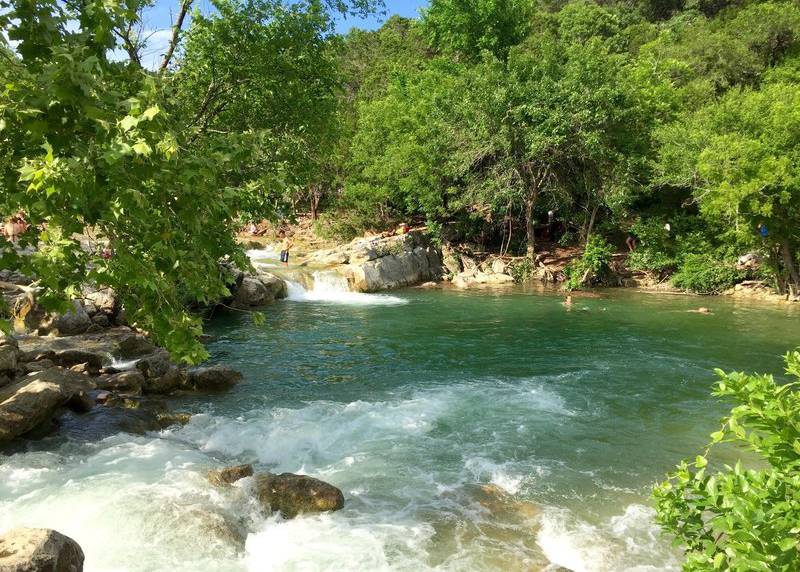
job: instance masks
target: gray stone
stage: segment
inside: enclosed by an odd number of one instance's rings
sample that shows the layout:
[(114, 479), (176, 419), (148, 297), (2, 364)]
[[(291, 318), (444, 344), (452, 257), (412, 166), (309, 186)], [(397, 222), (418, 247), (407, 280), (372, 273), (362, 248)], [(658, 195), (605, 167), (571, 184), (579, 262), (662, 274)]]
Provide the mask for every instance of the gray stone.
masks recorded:
[(252, 465), (246, 464), (245, 465), (231, 466), (216, 470), (211, 470), (207, 472), (207, 478), (214, 486), (221, 486), (230, 485), (244, 478), (252, 476), (254, 472)]
[(52, 418), (59, 408), (66, 404), (78, 391), (93, 389), (94, 383), (86, 376), (58, 367), (54, 367), (47, 370), (29, 375), (0, 389), (0, 442), (9, 441), (30, 431), (42, 423)]
[(98, 389), (113, 391), (126, 391), (138, 393), (146, 382), (144, 375), (139, 371), (124, 371), (113, 374), (105, 374), (96, 378), (95, 382)]
[(120, 356), (124, 359), (131, 359), (147, 355), (153, 353), (157, 349), (145, 336), (138, 334), (132, 334), (121, 339), (117, 345)]
[(19, 362), (20, 352), (17, 341), (8, 336), (0, 335), (0, 372), (8, 372), (13, 371), (16, 369)]
[(261, 306), (269, 303), (277, 299), (285, 298), (287, 294), (287, 287), (285, 282), (276, 276), (269, 273), (255, 275), (248, 275), (243, 278), (241, 285), (235, 295), (232, 304), (233, 307), (243, 309)]
[(289, 519), (305, 513), (317, 513), (334, 511), (342, 509), (344, 505), (344, 497), (342, 491), (332, 485), (311, 477), (287, 473), (276, 475), (268, 473), (260, 473), (255, 475), (253, 489), (256, 497), (263, 506), (271, 511), (278, 512), (285, 518)]
[(84, 554), (79, 545), (72, 539), (53, 530), (47, 529), (20, 528), (9, 531), (0, 537), (0, 572), (83, 572)]
[(243, 377), (240, 372), (228, 366), (222, 365), (216, 365), (205, 369), (189, 372), (188, 377), (188, 384), (198, 390), (215, 390), (228, 389), (238, 383)]
[(32, 373), (45, 370), (55, 366), (56, 365), (53, 360), (47, 359), (41, 359), (41, 360), (29, 362), (23, 365), (23, 369), (25, 373)]
[(82, 303), (78, 300), (73, 300), (73, 310), (59, 315), (55, 317), (49, 330), (60, 336), (68, 336), (81, 334), (87, 331), (92, 325), (91, 319), (84, 309)]
[(102, 366), (102, 361), (106, 356), (99, 352), (76, 348), (69, 348), (71, 349), (57, 350), (53, 356), (52, 360), (62, 367), (69, 367), (87, 363), (90, 368), (95, 368), (99, 370)]
[(92, 317), (93, 324), (102, 328), (108, 328), (112, 325), (108, 317), (104, 314), (97, 314)]
[(165, 394), (173, 392), (182, 386), (185, 380), (185, 372), (175, 364), (171, 359), (168, 352), (164, 350), (159, 350), (152, 355), (144, 358), (135, 363), (137, 370), (142, 373), (145, 379), (142, 385), (142, 392), (152, 394)]
[(95, 400), (84, 391), (80, 390), (71, 396), (66, 404), (70, 409), (78, 413), (85, 413), (91, 410), (95, 405)]

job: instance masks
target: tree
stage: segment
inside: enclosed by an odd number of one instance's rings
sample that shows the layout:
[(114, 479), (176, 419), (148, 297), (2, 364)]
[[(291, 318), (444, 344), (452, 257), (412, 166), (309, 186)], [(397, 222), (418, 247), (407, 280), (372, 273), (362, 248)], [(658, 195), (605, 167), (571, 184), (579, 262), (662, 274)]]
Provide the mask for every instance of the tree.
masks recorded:
[(800, 236), (797, 229), (800, 222), (800, 157), (798, 153), (800, 142), (800, 85), (777, 83), (764, 86), (761, 90), (731, 91), (715, 104), (688, 115), (680, 122), (664, 129), (661, 135), (660, 172), (662, 181), (690, 188), (704, 216), (727, 219), (729, 226), (756, 234), (760, 223), (767, 228), (764, 245), (772, 260), (780, 291), (796, 296), (800, 293), (800, 275), (797, 268), (797, 255)]
[[(711, 434), (712, 441), (694, 461), (683, 461), (667, 480), (653, 489), (658, 523), (686, 550), (686, 561), (683, 568), (686, 572), (726, 571), (735, 572), (790, 572), (800, 568), (800, 541), (797, 534), (800, 527), (800, 417), (800, 352), (794, 351), (786, 355), (787, 373), (793, 381), (785, 384), (776, 382), (771, 375), (726, 374), (717, 369), (718, 379), (712, 395), (732, 401), (735, 406), (722, 421), (721, 429)], [(715, 449), (726, 442), (737, 446), (740, 457), (733, 466), (726, 464), (712, 471)]]

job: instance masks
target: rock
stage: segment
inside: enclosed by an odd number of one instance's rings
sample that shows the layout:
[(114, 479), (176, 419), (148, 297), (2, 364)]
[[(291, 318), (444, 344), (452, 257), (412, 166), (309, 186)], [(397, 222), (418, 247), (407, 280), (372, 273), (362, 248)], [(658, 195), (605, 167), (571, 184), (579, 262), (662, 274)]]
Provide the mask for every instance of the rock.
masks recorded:
[(21, 351), (19, 358), (19, 362), (31, 362), (43, 360), (50, 360), (55, 356), (55, 351), (50, 349), (45, 349), (42, 348), (29, 351)]
[(115, 291), (111, 287), (98, 290), (91, 290), (83, 292), (83, 299), (90, 303), (95, 307), (97, 311), (102, 313), (109, 317), (116, 315), (119, 309), (118, 303)]
[(97, 314), (92, 317), (93, 324), (98, 326), (102, 328), (108, 328), (112, 325), (110, 321), (106, 315), (102, 314)]
[(44, 371), (29, 375), (5, 387), (0, 390), (0, 443), (5, 442), (24, 435), (42, 423), (52, 418), (59, 408), (66, 404), (78, 391), (94, 389), (94, 384), (86, 376), (58, 367), (54, 367)]
[(245, 309), (264, 305), (280, 298), (286, 297), (287, 293), (287, 287), (284, 281), (269, 273), (265, 273), (257, 276), (247, 275), (242, 281), (241, 285), (234, 298), (232, 305), (234, 308)]
[(158, 420), (161, 428), (165, 429), (170, 426), (175, 425), (187, 425), (191, 419), (191, 414), (187, 413), (162, 413), (157, 415)]
[(102, 354), (87, 350), (75, 348), (57, 350), (53, 356), (53, 361), (63, 367), (70, 367), (82, 364), (87, 364), (87, 367), (99, 370), (102, 366), (102, 361), (106, 356)]
[(221, 469), (208, 471), (206, 475), (211, 484), (215, 486), (219, 486), (230, 485), (244, 478), (253, 476), (254, 472), (252, 465), (246, 464), (242, 465), (225, 467)]
[(84, 391), (80, 390), (73, 395), (67, 402), (66, 405), (72, 410), (78, 413), (85, 413), (91, 410), (95, 404), (95, 400)]
[(392, 254), (361, 264), (352, 264), (346, 267), (345, 274), (351, 283), (354, 290), (365, 292), (374, 292), (406, 286), (412, 286), (428, 280), (439, 280), (442, 275), (442, 267), (435, 249), (418, 247), (413, 250), (404, 250), (397, 254)]
[(184, 372), (172, 361), (167, 350), (159, 350), (153, 354), (140, 360), (136, 363), (136, 367), (143, 375), (146, 380), (142, 384), (143, 393), (158, 394), (163, 394), (170, 393), (183, 385), (185, 379)]
[(460, 273), (463, 269), (460, 257), (454, 249), (448, 245), (442, 246), (443, 260), (443, 264), (449, 274), (455, 275)]
[(492, 272), (496, 274), (508, 274), (509, 268), (505, 261), (499, 258), (492, 262), (491, 267)]
[(82, 303), (78, 300), (73, 300), (73, 310), (59, 315), (54, 318), (48, 333), (52, 332), (59, 336), (68, 336), (81, 334), (87, 331), (92, 324), (91, 319), (84, 309)]
[(84, 310), (90, 318), (93, 318), (98, 312), (97, 307), (96, 309), (95, 305), (90, 302), (85, 302), (84, 300), (83, 305)]
[(81, 363), (70, 367), (69, 369), (78, 373), (87, 374), (85, 375), (95, 374), (99, 373), (99, 368), (94, 367), (88, 363)]
[(141, 357), (153, 353), (157, 348), (145, 337), (139, 334), (132, 334), (121, 339), (117, 344), (119, 356), (123, 359), (131, 359)]
[(55, 366), (56, 364), (50, 359), (41, 359), (41, 360), (29, 362), (24, 364), (23, 369), (25, 373), (32, 373), (45, 370)]
[(242, 379), (242, 374), (238, 371), (230, 367), (223, 365), (217, 365), (201, 370), (189, 372), (188, 377), (188, 384), (198, 390), (216, 390), (227, 389), (232, 387)]
[(96, 378), (95, 382), (98, 389), (114, 391), (125, 391), (135, 393), (139, 393), (145, 383), (145, 376), (139, 371), (124, 371), (119, 373), (102, 375)]
[(264, 507), (276, 512), (280, 512), (283, 517), (288, 519), (304, 513), (316, 513), (334, 511), (342, 509), (344, 505), (344, 497), (342, 491), (332, 485), (311, 477), (287, 473), (276, 475), (265, 473), (255, 474), (254, 485), (255, 496)]
[(0, 372), (10, 372), (16, 370), (20, 356), (20, 351), (17, 341), (10, 337), (5, 335), (0, 335)]
[(50, 529), (18, 528), (8, 532), (0, 537), (0, 571), (5, 572), (82, 572), (84, 560), (83, 551), (75, 541), (68, 537)]
[(2, 388), (12, 383), (13, 380), (11, 376), (6, 373), (0, 373), (0, 388)]

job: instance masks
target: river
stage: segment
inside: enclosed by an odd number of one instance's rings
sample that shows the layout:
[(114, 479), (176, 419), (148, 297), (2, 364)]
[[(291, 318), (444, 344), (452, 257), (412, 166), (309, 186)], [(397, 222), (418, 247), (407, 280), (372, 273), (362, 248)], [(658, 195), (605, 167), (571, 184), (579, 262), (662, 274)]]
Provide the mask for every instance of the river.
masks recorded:
[[(87, 555), (87, 572), (264, 571), (539, 571), (552, 562), (578, 572), (662, 572), (679, 570), (679, 556), (654, 526), (648, 500), (650, 488), (683, 457), (696, 454), (727, 408), (708, 397), (714, 369), (782, 372), (782, 354), (798, 341), (800, 308), (606, 290), (567, 309), (555, 293), (518, 290), (503, 293), (407, 290), (385, 295), (352, 294), (335, 287), (308, 292), (295, 285), (291, 298), (263, 309), (266, 324), (256, 326), (247, 314), (216, 315), (209, 323), (211, 359), (243, 370), (246, 380), (228, 394), (174, 403), (195, 414), (188, 426), (139, 437), (119, 434), (95, 443), (49, 439), (2, 459), (0, 466), (0, 529), (24, 525), (54, 528), (77, 539)], [(247, 482), (229, 490), (214, 489), (203, 476), (207, 469), (248, 462), (263, 470), (309, 473), (344, 490), (346, 507), (338, 513), (283, 521), (277, 516), (266, 517), (244, 492)], [(712, 308), (713, 316), (685, 312), (700, 305)]]

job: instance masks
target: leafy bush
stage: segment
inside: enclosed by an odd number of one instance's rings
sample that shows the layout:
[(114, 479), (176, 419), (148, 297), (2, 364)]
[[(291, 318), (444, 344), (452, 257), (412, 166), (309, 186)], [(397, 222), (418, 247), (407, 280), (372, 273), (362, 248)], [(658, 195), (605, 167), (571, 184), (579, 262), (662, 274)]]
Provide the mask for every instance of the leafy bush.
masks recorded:
[(533, 266), (530, 258), (527, 257), (514, 263), (511, 269), (513, 279), (515, 283), (523, 283), (530, 280), (532, 273)]
[(733, 286), (740, 276), (732, 264), (726, 263), (704, 254), (688, 254), (685, 258), (678, 271), (671, 279), (672, 285), (678, 288), (698, 293), (711, 294), (719, 293)]
[(565, 267), (564, 271), (567, 276), (567, 289), (575, 289), (588, 282), (596, 282), (601, 281), (608, 274), (611, 258), (614, 252), (614, 247), (610, 244), (600, 235), (591, 235), (588, 240), (582, 257), (572, 264)]
[[(686, 572), (714, 571), (749, 572), (793, 572), (800, 569), (800, 427), (800, 395), (797, 390), (800, 379), (800, 352), (794, 350), (786, 355), (787, 373), (795, 380), (787, 384), (777, 384), (771, 375), (716, 372), (720, 379), (714, 386), (713, 396), (731, 399), (735, 404), (729, 415), (723, 419), (721, 429), (711, 434), (712, 441), (694, 461), (684, 460), (665, 482), (655, 487), (653, 495), (657, 512), (656, 521), (686, 550), (686, 561), (683, 568)], [(729, 443), (752, 452), (759, 463), (747, 463), (762, 468), (745, 468), (740, 458), (733, 467), (727, 464), (713, 474), (708, 464), (709, 455), (719, 444)]]

